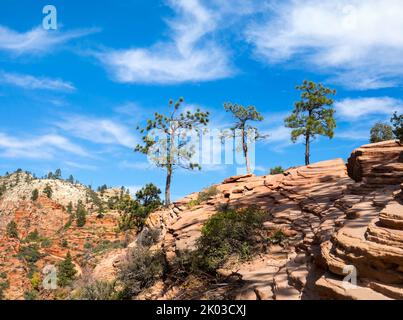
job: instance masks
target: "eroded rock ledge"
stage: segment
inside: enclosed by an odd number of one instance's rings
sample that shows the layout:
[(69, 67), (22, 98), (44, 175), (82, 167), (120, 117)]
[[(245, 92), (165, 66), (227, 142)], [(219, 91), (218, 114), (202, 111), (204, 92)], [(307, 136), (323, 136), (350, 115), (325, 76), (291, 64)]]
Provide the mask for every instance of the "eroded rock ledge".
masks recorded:
[[(252, 260), (229, 269), (218, 270), (223, 275), (236, 274), (241, 280), (236, 290), (226, 291), (221, 288), (216, 288), (216, 296), (232, 299), (402, 299), (403, 277), (403, 193), (402, 189), (403, 177), (403, 146), (394, 141), (364, 146), (354, 151), (346, 166), (342, 159), (331, 160), (289, 170), (283, 174), (262, 176), (249, 175), (233, 177), (216, 186), (220, 193), (200, 205), (190, 208), (187, 203), (197, 198), (197, 194), (193, 194), (174, 204), (167, 210), (153, 213), (147, 221), (148, 228), (157, 228), (161, 230), (161, 238), (157, 246), (163, 250), (170, 265), (183, 250), (193, 250), (205, 221), (217, 212), (217, 207), (223, 204), (239, 207), (257, 205), (269, 212), (271, 217), (264, 223), (264, 232), (270, 234), (275, 230), (281, 230), (289, 237), (287, 246), (273, 245)], [(157, 284), (144, 299), (178, 299), (180, 290), (169, 279)], [(358, 286), (353, 289), (344, 287), (345, 267), (353, 264), (358, 274)], [(118, 260), (109, 259), (115, 264)]]

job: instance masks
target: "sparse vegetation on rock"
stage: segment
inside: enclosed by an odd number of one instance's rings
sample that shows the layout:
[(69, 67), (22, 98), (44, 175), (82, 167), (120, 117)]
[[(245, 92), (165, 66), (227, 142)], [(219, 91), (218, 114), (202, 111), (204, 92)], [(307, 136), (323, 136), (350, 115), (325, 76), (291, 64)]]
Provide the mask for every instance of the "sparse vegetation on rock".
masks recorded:
[(285, 170), (280, 166), (277, 166), (271, 169), (270, 170), (270, 175), (273, 175), (280, 174), (284, 173)]
[(223, 265), (231, 255), (235, 255), (241, 259), (248, 258), (253, 251), (253, 247), (256, 243), (256, 237), (259, 236), (259, 231), (267, 214), (268, 213), (256, 207), (249, 207), (251, 208), (239, 209), (227, 208), (212, 216), (204, 225), (201, 233), (201, 237), (198, 239), (197, 246), (192, 263), (194, 268), (213, 272)]
[(392, 140), (394, 137), (393, 131), (392, 127), (388, 124), (380, 122), (378, 122), (371, 128), (370, 135), (370, 141), (371, 143), (375, 143), (385, 141)]
[(159, 251), (151, 251), (147, 248), (141, 246), (130, 250), (129, 250), (125, 260), (120, 266), (119, 269), (118, 279), (125, 285), (121, 296), (126, 299), (131, 299), (144, 290), (152, 286), (163, 274), (165, 266), (165, 262), (164, 255)]

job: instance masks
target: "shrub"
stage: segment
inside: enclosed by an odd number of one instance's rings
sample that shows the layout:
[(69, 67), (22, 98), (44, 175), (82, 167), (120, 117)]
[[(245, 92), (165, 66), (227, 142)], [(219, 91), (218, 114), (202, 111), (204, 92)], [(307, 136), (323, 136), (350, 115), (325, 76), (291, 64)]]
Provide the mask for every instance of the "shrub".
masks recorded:
[(52, 240), (48, 238), (42, 238), (41, 241), (41, 247), (44, 248), (48, 248), (52, 246)]
[(212, 186), (208, 188), (199, 193), (197, 198), (193, 200), (192, 200), (188, 203), (188, 207), (191, 208), (201, 204), (202, 203), (209, 200), (210, 199), (216, 195), (219, 194), (219, 191), (216, 186)]
[(31, 199), (32, 201), (36, 201), (37, 200), (39, 196), (39, 192), (38, 189), (34, 189), (32, 192)]
[(29, 301), (36, 300), (38, 298), (38, 294), (37, 291), (33, 290), (28, 291), (24, 292), (24, 299)]
[(66, 239), (62, 239), (60, 243), (61, 246), (65, 248), (69, 247), (68, 246), (68, 241)]
[(13, 238), (18, 239), (18, 234), (17, 225), (15, 221), (14, 220), (10, 222), (7, 225), (6, 229), (6, 233), (9, 238)]
[(32, 276), (30, 280), (32, 289), (38, 291), (40, 287), (42, 281), (41, 276), (42, 275), (38, 272), (35, 272)]
[(35, 243), (34, 245), (22, 246), (20, 247), (18, 255), (19, 258), (24, 260), (29, 264), (34, 264), (44, 256), (39, 252), (38, 246)]
[(119, 241), (112, 242), (108, 240), (103, 240), (94, 247), (92, 251), (95, 254), (109, 250), (121, 248), (123, 247), (123, 244)]
[(65, 287), (71, 284), (74, 279), (75, 281), (75, 276), (77, 272), (73, 263), (72, 258), (70, 252), (68, 252), (64, 261), (61, 262), (58, 266), (58, 271), (57, 276), (58, 274), (58, 279), (57, 284), (62, 287)]
[(41, 238), (37, 229), (36, 229), (32, 232), (30, 232), (24, 240), (24, 242), (37, 242), (41, 240)]
[(195, 255), (194, 267), (207, 271), (212, 272), (223, 265), (231, 255), (236, 255), (242, 259), (249, 257), (258, 236), (265, 217), (267, 213), (256, 207), (251, 207), (244, 209), (235, 209), (229, 208), (214, 215), (204, 224), (201, 237), (198, 240)]
[(207, 189), (199, 193), (198, 197), (198, 201), (201, 203), (207, 201), (219, 193), (219, 191), (216, 186), (212, 186)]
[(81, 228), (85, 226), (86, 222), (86, 218), (87, 212), (81, 200), (80, 200), (77, 205), (76, 216), (76, 223), (77, 227)]
[(371, 128), (370, 135), (370, 143), (374, 143), (391, 140), (394, 139), (392, 126), (389, 125), (384, 123), (378, 122)]
[(119, 231), (126, 231), (136, 229), (139, 231), (143, 228), (145, 219), (145, 213), (140, 205), (138, 201), (132, 199), (129, 195), (125, 195), (118, 203), (118, 209), (120, 217), (118, 223)]
[(118, 291), (116, 289), (116, 284), (114, 281), (110, 282), (104, 281), (94, 281), (88, 284), (87, 284), (80, 288), (78, 296), (78, 300), (104, 300), (102, 301), (111, 300), (117, 300), (119, 295)]
[(52, 188), (48, 185), (47, 184), (43, 191), (44, 194), (50, 199), (52, 198), (53, 192)]
[(146, 247), (150, 247), (156, 243), (157, 243), (158, 240), (161, 234), (160, 230), (158, 229), (150, 229), (146, 228), (148, 229), (144, 229), (142, 233), (139, 236), (139, 237), (138, 241), (141, 246)]
[(271, 169), (270, 170), (270, 175), (273, 175), (280, 174), (284, 173), (285, 170), (280, 166), (277, 166)]
[(8, 289), (10, 286), (9, 282), (7, 278), (4, 279), (6, 280), (1, 280), (0, 283), (0, 300), (3, 300), (4, 298), (4, 291)]
[(136, 199), (143, 209), (144, 213), (144, 218), (146, 218), (150, 213), (154, 211), (159, 207), (163, 205), (159, 195), (161, 194), (161, 190), (153, 184), (151, 183), (149, 184), (148, 184), (136, 193)]
[(277, 230), (271, 234), (267, 239), (267, 241), (271, 244), (282, 244), (287, 240), (287, 236), (281, 230)]
[(160, 252), (152, 252), (145, 248), (140, 247), (131, 249), (127, 255), (126, 259), (119, 267), (118, 279), (124, 283), (123, 298), (131, 298), (139, 294), (141, 291), (150, 287), (163, 275), (165, 264), (164, 255)]

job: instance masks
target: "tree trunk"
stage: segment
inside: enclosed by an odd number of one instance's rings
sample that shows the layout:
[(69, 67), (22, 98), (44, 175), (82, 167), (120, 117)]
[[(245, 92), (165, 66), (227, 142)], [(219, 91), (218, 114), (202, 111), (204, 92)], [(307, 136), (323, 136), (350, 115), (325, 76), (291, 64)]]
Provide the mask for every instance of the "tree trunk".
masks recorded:
[(166, 183), (165, 192), (165, 203), (167, 207), (171, 204), (170, 194), (171, 180), (172, 174), (172, 170), (169, 166), (167, 169)]
[(305, 157), (305, 165), (309, 165), (310, 163), (310, 136), (308, 133), (306, 136), (306, 141), (305, 146), (306, 144)]
[(247, 139), (245, 135), (245, 130), (243, 127), (242, 132), (242, 146), (245, 159), (247, 175), (251, 173), (250, 162), (250, 161), (248, 153)]

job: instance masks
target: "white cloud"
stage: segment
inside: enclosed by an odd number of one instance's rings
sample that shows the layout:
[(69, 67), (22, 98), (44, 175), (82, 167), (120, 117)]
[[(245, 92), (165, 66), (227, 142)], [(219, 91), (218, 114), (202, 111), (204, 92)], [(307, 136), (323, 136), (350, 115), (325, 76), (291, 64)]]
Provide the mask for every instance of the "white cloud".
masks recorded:
[(68, 82), (58, 79), (54, 79), (43, 77), (35, 77), (30, 75), (4, 72), (0, 72), (0, 83), (12, 85), (26, 89), (34, 90), (38, 89), (42, 90), (63, 91), (74, 91), (75, 89), (74, 85)]
[(216, 14), (205, 7), (197, 0), (173, 0), (168, 3), (176, 13), (176, 18), (168, 22), (172, 35), (170, 41), (157, 43), (152, 48), (136, 48), (124, 50), (115, 50), (97, 54), (97, 56), (107, 67), (116, 81), (126, 83), (148, 83), (171, 84), (196, 81), (205, 81), (223, 78), (233, 75), (233, 71), (229, 64), (227, 53), (218, 43), (209, 37), (218, 28)]
[(66, 161), (65, 164), (69, 167), (77, 169), (87, 170), (94, 171), (98, 169), (98, 167), (91, 165), (82, 163), (78, 163), (73, 161)]
[(0, 132), (0, 149), (1, 151), (0, 156), (8, 158), (31, 158), (42, 159), (46, 158), (49, 159), (53, 158), (61, 151), (80, 156), (88, 157), (89, 155), (83, 148), (73, 143), (65, 137), (59, 135), (51, 134), (33, 137), (32, 136), (21, 138), (10, 136), (7, 134)]
[(131, 130), (126, 126), (113, 120), (100, 118), (94, 118), (77, 115), (70, 115), (63, 118), (63, 120), (54, 124), (58, 127), (79, 138), (101, 144), (105, 144), (118, 145), (130, 148), (134, 148), (137, 143), (135, 136), (135, 129)]
[(403, 111), (403, 101), (389, 97), (373, 97), (371, 98), (359, 98), (353, 99), (349, 98), (339, 101), (335, 103), (335, 106), (337, 113), (335, 114), (343, 120), (361, 120), (363, 116), (376, 115), (385, 115), (390, 116), (396, 111)]
[(43, 54), (50, 53), (54, 50), (60, 48), (60, 45), (64, 44), (74, 39), (82, 37), (97, 31), (96, 29), (77, 30), (65, 32), (57, 31), (49, 31), (42, 28), (38, 27), (26, 32), (18, 32), (4, 26), (0, 26), (0, 50), (19, 55), (24, 54)]
[(370, 89), (394, 86), (403, 73), (403, 33), (398, 31), (403, 29), (403, 3), (399, 0), (343, 0), (339, 1), (327, 0), (291, 0), (277, 3), (271, 2), (270, 11), (264, 23), (257, 22), (250, 26), (246, 33), (247, 40), (255, 46), (256, 54), (269, 63), (294, 62), (300, 65), (302, 62), (323, 72), (332, 73), (334, 81), (357, 89)]

